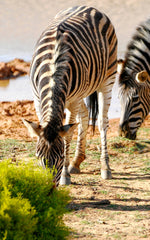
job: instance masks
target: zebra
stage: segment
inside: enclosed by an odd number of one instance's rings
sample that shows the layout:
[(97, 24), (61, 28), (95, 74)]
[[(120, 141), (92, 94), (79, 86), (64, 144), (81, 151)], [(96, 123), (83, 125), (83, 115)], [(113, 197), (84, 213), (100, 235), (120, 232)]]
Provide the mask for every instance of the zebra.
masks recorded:
[(120, 59), (118, 62), (118, 72), (120, 73), (119, 78), (119, 96), (121, 104), (121, 113), (119, 129), (119, 135), (131, 139), (136, 139), (137, 131), (146, 117), (149, 113), (150, 109), (150, 18), (137, 27), (135, 32), (129, 44), (128, 45), (124, 61)]
[[(56, 184), (71, 184), (70, 173), (80, 173), (80, 163), (85, 159), (86, 133), (88, 126), (88, 108), (83, 100), (90, 95), (89, 99), (93, 99), (90, 105), (94, 110), (99, 112), (98, 120), (98, 124), (101, 135), (101, 174), (103, 179), (111, 178), (111, 171), (109, 165), (109, 160), (107, 148), (106, 132), (108, 125), (108, 119), (107, 114), (111, 99), (111, 93), (114, 82), (117, 69), (117, 39), (113, 25), (107, 16), (92, 7), (82, 6), (77, 6), (68, 9), (57, 14), (50, 26), (44, 31), (38, 40), (31, 64), (30, 77), (32, 84), (33, 93), (36, 112), (39, 118), (40, 124), (28, 121), (24, 119), (24, 123), (29, 130), (30, 134), (38, 136), (36, 154), (41, 160), (42, 166), (46, 165), (51, 168), (55, 166), (57, 173), (55, 177)], [(78, 134), (77, 145), (74, 158), (72, 162), (69, 161), (69, 149), (74, 129), (78, 126)], [(64, 110), (66, 109), (66, 125), (63, 125)]]

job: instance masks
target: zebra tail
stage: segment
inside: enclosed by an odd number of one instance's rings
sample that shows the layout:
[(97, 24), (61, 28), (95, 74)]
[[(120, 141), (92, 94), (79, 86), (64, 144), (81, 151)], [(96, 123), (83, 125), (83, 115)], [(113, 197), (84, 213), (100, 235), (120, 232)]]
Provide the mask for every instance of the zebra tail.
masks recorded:
[(93, 134), (94, 135), (95, 130), (95, 126), (97, 118), (98, 112), (98, 99), (96, 90), (93, 94), (89, 95), (86, 99), (87, 106), (89, 111), (89, 121), (92, 117)]

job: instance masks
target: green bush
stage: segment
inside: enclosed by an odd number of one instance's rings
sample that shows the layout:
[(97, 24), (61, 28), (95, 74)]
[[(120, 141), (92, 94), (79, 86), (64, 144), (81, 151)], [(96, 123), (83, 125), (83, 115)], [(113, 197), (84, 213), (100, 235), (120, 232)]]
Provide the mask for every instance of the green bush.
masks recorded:
[(53, 189), (53, 177), (52, 173), (48, 170), (44, 170), (40, 168), (34, 166), (34, 164), (22, 164), (16, 165), (5, 161), (0, 163), (0, 239), (13, 240), (56, 240), (60, 240), (66, 239), (69, 233), (68, 228), (64, 225), (63, 220), (63, 214), (67, 212), (66, 207), (69, 201), (69, 195), (67, 191), (63, 189)]

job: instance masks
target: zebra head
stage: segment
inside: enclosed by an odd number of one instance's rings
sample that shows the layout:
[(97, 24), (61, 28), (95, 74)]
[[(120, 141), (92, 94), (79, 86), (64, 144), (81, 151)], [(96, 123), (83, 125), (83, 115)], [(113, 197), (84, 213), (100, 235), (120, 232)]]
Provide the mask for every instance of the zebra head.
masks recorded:
[(51, 169), (55, 169), (54, 174), (55, 178), (54, 180), (56, 184), (56, 186), (58, 186), (63, 166), (64, 160), (64, 137), (72, 132), (76, 126), (76, 124), (69, 124), (61, 127), (57, 129), (57, 126), (53, 127), (48, 125), (45, 127), (43, 127), (39, 124), (23, 119), (23, 122), (27, 128), (31, 137), (35, 137), (34, 136), (38, 137), (36, 151), (36, 156), (41, 159), (41, 164), (44, 168), (47, 167)]
[(150, 78), (147, 72), (145, 71), (141, 71), (137, 73), (133, 72), (132, 72), (128, 69), (123, 67), (124, 62), (120, 62), (118, 63), (122, 65), (122, 68), (120, 68), (119, 85), (119, 95), (121, 106), (121, 113), (119, 129), (119, 135), (130, 139), (135, 139), (136, 137), (137, 131), (148, 114), (150, 109)]

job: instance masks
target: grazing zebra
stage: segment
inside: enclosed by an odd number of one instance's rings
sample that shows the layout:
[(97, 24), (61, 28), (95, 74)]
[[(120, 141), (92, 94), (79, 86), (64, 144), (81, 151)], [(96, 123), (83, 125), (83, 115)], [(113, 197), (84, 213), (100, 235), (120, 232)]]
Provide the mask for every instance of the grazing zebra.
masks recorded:
[[(97, 97), (99, 104), (99, 110), (98, 124), (101, 135), (101, 172), (103, 178), (111, 178), (111, 172), (108, 161), (109, 161), (107, 149), (106, 133), (108, 122), (107, 114), (111, 99), (111, 93), (115, 77), (117, 65), (117, 41), (114, 28), (107, 16), (91, 7), (81, 6), (67, 9), (57, 15), (52, 23), (43, 33), (37, 43), (31, 66), (30, 75), (34, 96), (35, 107), (41, 125), (24, 120), (25, 125), (28, 127), (29, 131), (38, 136), (37, 149), (37, 156), (41, 158), (43, 165), (47, 164), (51, 169), (54, 165), (57, 170), (57, 174), (55, 178), (57, 185), (60, 178), (60, 184), (70, 184), (70, 173), (76, 173), (80, 172), (79, 166), (85, 158), (86, 133), (88, 126), (88, 110), (84, 102), (83, 98), (93, 94), (94, 98), (89, 98), (93, 100), (91, 106), (93, 107)], [(73, 133), (73, 131), (78, 124), (78, 136), (75, 157), (71, 163), (69, 160), (69, 148)], [(64, 109), (66, 109), (66, 125), (63, 126)], [(76, 116), (78, 120), (76, 125)]]
[(135, 34), (133, 36), (131, 41), (128, 46), (125, 58), (125, 61), (119, 61), (120, 74), (119, 79), (119, 95), (121, 103), (121, 114), (119, 130), (119, 135), (124, 136), (131, 139), (135, 139), (138, 128), (140, 127), (145, 118), (148, 114), (150, 110), (150, 19), (140, 25), (136, 30)]

